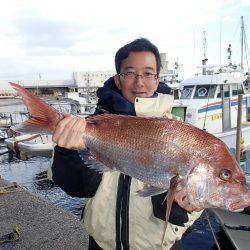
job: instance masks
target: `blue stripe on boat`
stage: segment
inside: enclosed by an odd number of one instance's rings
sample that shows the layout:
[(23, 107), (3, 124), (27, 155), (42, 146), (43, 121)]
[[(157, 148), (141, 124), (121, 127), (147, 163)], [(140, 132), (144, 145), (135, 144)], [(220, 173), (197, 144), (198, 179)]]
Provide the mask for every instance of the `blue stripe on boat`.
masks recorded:
[[(218, 104), (216, 104), (211, 106), (202, 108), (198, 110), (198, 113), (201, 113), (215, 110), (220, 109), (222, 109), (222, 103)], [(238, 105), (237, 99), (236, 101), (231, 101), (230, 104), (231, 107)], [(243, 102), (243, 104), (246, 104), (246, 99), (244, 99)]]

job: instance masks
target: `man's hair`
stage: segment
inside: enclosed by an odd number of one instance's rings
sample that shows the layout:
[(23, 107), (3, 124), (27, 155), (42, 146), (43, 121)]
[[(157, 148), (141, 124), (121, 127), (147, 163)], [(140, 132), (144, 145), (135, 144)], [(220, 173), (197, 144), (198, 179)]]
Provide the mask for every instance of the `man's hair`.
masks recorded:
[(155, 55), (157, 67), (157, 71), (158, 75), (162, 66), (161, 62), (160, 55), (158, 48), (147, 39), (145, 38), (139, 38), (124, 46), (120, 48), (117, 52), (115, 56), (115, 65), (117, 73), (121, 73), (120, 72), (122, 61), (128, 57), (130, 52), (151, 52)]

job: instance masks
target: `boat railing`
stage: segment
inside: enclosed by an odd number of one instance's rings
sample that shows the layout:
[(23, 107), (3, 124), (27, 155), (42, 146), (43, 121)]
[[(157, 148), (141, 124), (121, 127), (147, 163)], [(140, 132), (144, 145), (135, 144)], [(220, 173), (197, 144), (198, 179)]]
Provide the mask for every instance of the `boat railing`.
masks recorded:
[(28, 113), (29, 112), (16, 111), (12, 111), (14, 112), (1, 112), (0, 115), (0, 126), (5, 126), (3, 127), (15, 125), (25, 121), (26, 119), (27, 121)]

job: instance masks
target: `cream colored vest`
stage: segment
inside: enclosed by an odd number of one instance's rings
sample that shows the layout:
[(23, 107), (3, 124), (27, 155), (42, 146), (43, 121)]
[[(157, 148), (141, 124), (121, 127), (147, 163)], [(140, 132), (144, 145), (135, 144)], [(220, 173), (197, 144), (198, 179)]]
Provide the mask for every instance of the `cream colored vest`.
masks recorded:
[[(180, 239), (188, 227), (200, 216), (201, 212), (197, 213), (193, 213), (189, 215), (189, 221), (184, 227), (176, 226), (170, 223), (168, 225), (163, 244), (161, 244), (161, 238), (163, 233), (164, 221), (157, 218), (153, 215), (153, 209), (151, 199), (151, 197), (140, 197), (136, 195), (136, 191), (142, 188), (143, 183), (136, 179), (132, 178), (130, 189), (129, 220), (129, 241), (130, 249), (151, 249), (168, 249), (173, 245), (175, 241)], [(88, 200), (86, 206), (83, 217), (84, 225), (88, 233), (93, 237), (100, 247), (106, 250), (116, 249), (115, 239), (116, 231), (115, 223), (116, 213), (116, 198), (118, 185), (118, 181), (120, 173), (116, 171), (103, 174), (103, 177), (99, 187), (94, 197)], [(137, 98), (135, 102), (136, 116), (157, 117), (170, 116), (173, 102), (173, 97), (169, 95), (159, 94), (157, 98)]]

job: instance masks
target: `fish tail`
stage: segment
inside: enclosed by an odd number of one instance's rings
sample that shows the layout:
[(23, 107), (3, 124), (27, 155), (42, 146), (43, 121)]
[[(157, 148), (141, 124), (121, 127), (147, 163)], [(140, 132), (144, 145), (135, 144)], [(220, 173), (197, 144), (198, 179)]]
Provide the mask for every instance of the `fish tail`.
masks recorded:
[(33, 94), (21, 86), (15, 83), (10, 82), (10, 85), (17, 91), (20, 96), (22, 96), (24, 102), (28, 109), (30, 116), (30, 118), (20, 125), (14, 126), (11, 128), (15, 131), (24, 133), (33, 132), (46, 132), (53, 133), (58, 123), (62, 118), (62, 115), (59, 114), (57, 110), (47, 104), (38, 97)]

